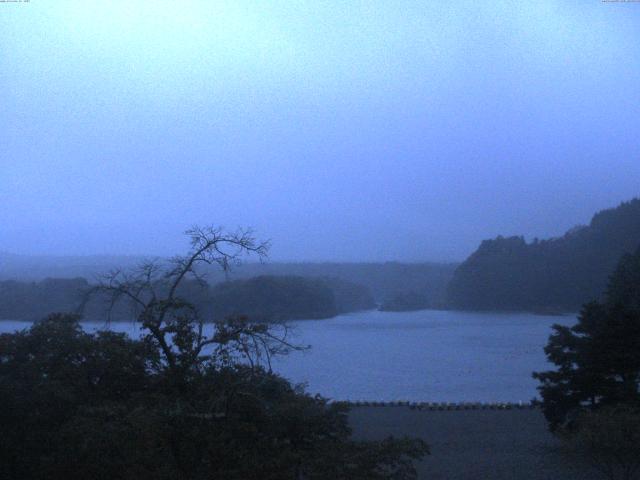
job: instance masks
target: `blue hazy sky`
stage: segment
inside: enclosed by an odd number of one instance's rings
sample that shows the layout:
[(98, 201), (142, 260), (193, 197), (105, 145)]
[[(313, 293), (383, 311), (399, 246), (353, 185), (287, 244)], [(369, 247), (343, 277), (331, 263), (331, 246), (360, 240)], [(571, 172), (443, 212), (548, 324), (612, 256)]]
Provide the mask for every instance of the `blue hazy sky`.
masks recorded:
[(561, 1), (312, 1), (242, 2), (32, 0), (28, 3), (0, 3), (0, 251), (30, 254), (171, 254), (184, 250), (183, 230), (193, 224), (255, 227), (260, 237), (273, 239), (272, 260), (462, 260), (484, 239), (498, 235), (557, 236), (576, 224), (588, 222), (593, 212), (640, 194), (640, 3), (606, 3), (599, 0)]

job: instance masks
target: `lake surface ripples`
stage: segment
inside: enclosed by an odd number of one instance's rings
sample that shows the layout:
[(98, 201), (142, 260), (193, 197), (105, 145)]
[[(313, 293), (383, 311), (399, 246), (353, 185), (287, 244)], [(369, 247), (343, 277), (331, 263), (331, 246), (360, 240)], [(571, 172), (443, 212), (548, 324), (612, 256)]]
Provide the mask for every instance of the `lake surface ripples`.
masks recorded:
[[(297, 383), (306, 383), (309, 392), (340, 400), (460, 402), (528, 402), (535, 396), (537, 383), (531, 376), (532, 371), (549, 369), (543, 350), (554, 323), (570, 325), (576, 322), (575, 316), (556, 317), (526, 314), (483, 313), (426, 310), (413, 312), (387, 312), (369, 311), (343, 315), (327, 320), (292, 321), (294, 343), (312, 346), (309, 350), (278, 358), (273, 364), (274, 370)], [(132, 323), (112, 323), (110, 328), (137, 336), (140, 329)], [(29, 322), (1, 321), (0, 333), (29, 327)], [(103, 328), (104, 324), (83, 321), (84, 328), (89, 331)]]

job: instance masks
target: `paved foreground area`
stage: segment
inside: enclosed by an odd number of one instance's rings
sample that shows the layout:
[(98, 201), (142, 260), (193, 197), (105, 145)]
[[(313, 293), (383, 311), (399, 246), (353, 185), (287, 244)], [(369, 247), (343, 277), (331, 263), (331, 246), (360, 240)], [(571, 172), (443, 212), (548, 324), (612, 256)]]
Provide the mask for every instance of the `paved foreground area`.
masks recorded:
[(421, 479), (437, 480), (441, 479), (470, 480), (494, 479), (553, 480), (587, 480), (603, 478), (588, 465), (582, 465), (563, 454), (558, 440), (549, 433), (542, 413), (536, 409), (488, 410), (457, 410), (447, 411), (413, 410), (407, 407), (386, 406), (382, 407), (353, 407), (350, 414), (350, 421), (356, 437), (364, 439), (379, 439), (389, 435), (421, 437), (430, 445), (431, 453), (418, 466)]

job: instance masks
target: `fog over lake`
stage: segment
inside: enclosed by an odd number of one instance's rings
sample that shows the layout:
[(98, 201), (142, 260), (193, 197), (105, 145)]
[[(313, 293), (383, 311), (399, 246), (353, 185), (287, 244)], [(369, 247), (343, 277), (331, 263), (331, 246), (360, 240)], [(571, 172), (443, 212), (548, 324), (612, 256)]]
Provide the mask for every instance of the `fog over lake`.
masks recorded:
[[(554, 317), (531, 314), (504, 314), (426, 310), (413, 312), (387, 312), (369, 311), (339, 316), (328, 320), (310, 320), (289, 322), (294, 328), (294, 343), (312, 346), (308, 351), (293, 353), (274, 362), (274, 369), (294, 382), (307, 382), (309, 392), (340, 400), (399, 400), (445, 402), (509, 402), (530, 401), (536, 394), (536, 383), (531, 376), (531, 371), (547, 369), (548, 365), (543, 350), (554, 323), (570, 325), (576, 322), (573, 316)], [(30, 322), (1, 321), (0, 333), (28, 327)], [(111, 329), (136, 335), (139, 327), (131, 323), (111, 323)], [(85, 322), (84, 327), (89, 331), (105, 327), (103, 323)]]

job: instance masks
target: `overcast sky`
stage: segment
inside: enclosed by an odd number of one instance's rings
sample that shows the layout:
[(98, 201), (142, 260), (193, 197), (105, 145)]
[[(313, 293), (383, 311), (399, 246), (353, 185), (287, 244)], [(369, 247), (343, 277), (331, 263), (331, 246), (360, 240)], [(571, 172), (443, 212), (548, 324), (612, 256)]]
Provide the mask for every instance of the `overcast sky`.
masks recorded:
[(193, 224), (255, 227), (260, 237), (273, 239), (272, 260), (459, 260), (471, 253), (482, 239), (498, 235), (557, 236), (576, 224), (588, 222), (594, 212), (640, 194), (640, 3), (608, 3), (598, 0), (562, 1), (282, 1), (278, 2), (96, 1), (32, 0), (28, 3), (0, 3), (0, 251), (29, 254), (174, 254), (185, 249), (181, 232)]

